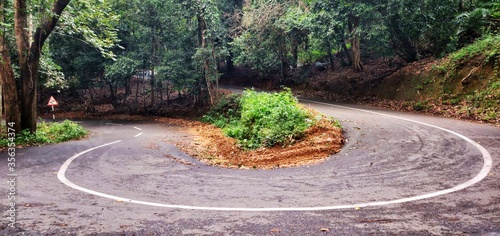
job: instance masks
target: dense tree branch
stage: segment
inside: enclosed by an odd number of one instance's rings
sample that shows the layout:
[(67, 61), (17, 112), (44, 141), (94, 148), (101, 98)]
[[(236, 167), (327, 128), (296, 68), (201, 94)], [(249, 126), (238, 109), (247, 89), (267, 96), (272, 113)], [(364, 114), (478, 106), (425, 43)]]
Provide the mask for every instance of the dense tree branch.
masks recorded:
[(34, 49), (33, 47), (35, 47), (37, 51), (41, 52), (41, 49), (45, 41), (54, 29), (61, 14), (67, 5), (69, 4), (70, 0), (59, 0), (54, 3), (54, 5), (52, 11), (53, 15), (48, 17), (39, 27), (38, 26), (33, 37), (34, 41), (33, 40), (32, 50)]

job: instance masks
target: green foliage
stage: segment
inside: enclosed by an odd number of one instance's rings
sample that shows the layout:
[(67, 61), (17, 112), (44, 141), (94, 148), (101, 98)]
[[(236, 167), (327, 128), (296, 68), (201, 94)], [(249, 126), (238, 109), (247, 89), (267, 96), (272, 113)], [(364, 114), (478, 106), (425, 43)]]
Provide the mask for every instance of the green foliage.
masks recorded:
[(311, 50), (307, 51), (299, 52), (299, 61), (300, 61), (305, 64), (310, 63), (316, 62), (321, 60), (328, 55), (327, 52), (316, 50)]
[(497, 82), (493, 82), (490, 87), (490, 89), (494, 90), (499, 89), (500, 91), (500, 81), (495, 81)]
[[(287, 145), (300, 138), (304, 135), (305, 130), (311, 126), (313, 122), (308, 112), (299, 106), (297, 100), (292, 94), (290, 90), (288, 89), (278, 93), (271, 93), (257, 92), (253, 90), (246, 90), (239, 101), (239, 106), (235, 105), (238, 100), (233, 97), (231, 102), (224, 101), (203, 119), (223, 128), (225, 134), (231, 137), (238, 139), (241, 146), (247, 149), (255, 149), (263, 146), (270, 147), (276, 145)], [(224, 115), (218, 112), (226, 112)]]
[(460, 100), (460, 98), (455, 98), (457, 97), (453, 98), (450, 98), (450, 103), (451, 105), (455, 105), (459, 104)]
[(478, 3), (470, 7), (470, 9), (456, 16), (456, 21), (459, 26), (458, 35), (460, 36), (469, 43), (473, 41), (478, 37), (486, 33), (498, 32), (500, 25), (500, 3), (492, 1), (478, 1)]
[(241, 96), (237, 94), (230, 94), (232, 95), (223, 96), (218, 103), (215, 104), (207, 114), (203, 116), (202, 121), (214, 124), (216, 127), (223, 128), (231, 124), (237, 123), (240, 119), (241, 115), (241, 109), (240, 104), (241, 100)]
[(236, 64), (244, 65), (260, 71), (262, 77), (272, 72), (280, 71), (282, 76), (284, 76), (290, 65), (296, 65), (297, 52), (300, 46), (305, 44), (310, 33), (311, 27), (314, 25), (311, 16), (302, 2), (298, 1), (267, 1), (260, 0), (246, 2), (243, 8), (243, 13), (241, 21), (240, 33), (234, 38), (232, 43), (235, 61)]
[(425, 111), (428, 107), (428, 105), (426, 101), (419, 101), (413, 104), (413, 109), (416, 111)]
[(454, 63), (464, 60), (468, 60), (476, 56), (484, 55), (486, 62), (499, 56), (500, 56), (500, 35), (487, 35), (482, 38), (467, 46), (451, 54), (450, 57), (451, 62)]
[[(66, 81), (70, 82), (72, 79), (73, 81), (72, 85), (82, 85), (86, 88), (103, 72), (106, 60), (102, 55), (100, 51), (96, 50), (93, 46), (85, 42), (83, 36), (77, 34), (70, 37), (59, 34), (53, 34), (48, 44), (50, 52), (50, 56), (56, 65), (60, 66), (64, 75)], [(51, 50), (56, 48), (59, 50)]]
[(340, 129), (341, 131), (343, 128), (343, 127), (339, 120), (337, 120), (332, 117), (328, 117), (330, 123), (334, 126)]
[(191, 88), (195, 86), (197, 80), (195, 79), (197, 75), (193, 67), (193, 63), (190, 61), (193, 59), (187, 51), (180, 48), (178, 49), (172, 49), (167, 51), (163, 54), (162, 63), (156, 67), (155, 77), (161, 81), (168, 81), (172, 83), (174, 90), (178, 91), (182, 91), (188, 88)]
[(278, 70), (279, 62), (279, 58), (277, 54), (271, 49), (272, 41), (270, 40), (261, 41), (255, 34), (247, 32), (243, 34), (239, 37), (234, 40), (231, 45), (233, 48), (235, 56), (234, 61), (236, 64), (249, 66), (251, 68), (259, 71), (262, 76), (266, 76), (272, 71)]
[(61, 31), (56, 33), (70, 37), (79, 36), (89, 45), (90, 45), (100, 53), (103, 57), (110, 58), (115, 58), (112, 48), (116, 46), (119, 41), (116, 27), (119, 21), (120, 16), (113, 11), (111, 1), (93, 0), (87, 0), (85, 1), (71, 1), (67, 8), (63, 13), (60, 20), (60, 24), (66, 26), (61, 28)]
[(40, 59), (39, 77), (45, 88), (54, 89), (65, 89), (69, 87), (64, 74), (61, 67), (54, 61), (51, 55), (49, 48), (50, 45), (46, 45), (43, 49), (44, 53)]
[(442, 64), (437, 65), (435, 64), (434, 63), (431, 67), (432, 71), (443, 74), (446, 74), (447, 70), (448, 70), (446, 66)]
[(105, 65), (105, 75), (107, 79), (112, 81), (113, 82), (124, 81), (124, 80), (129, 78), (134, 74), (136, 73), (136, 69), (139, 65), (139, 61), (129, 58), (125, 56), (121, 56), (116, 59), (116, 60), (109, 64)]
[[(57, 143), (66, 141), (74, 139), (79, 139), (87, 135), (88, 133), (85, 129), (74, 122), (67, 120), (62, 121), (64, 122), (56, 123), (47, 123), (43, 122), (38, 124), (36, 133), (30, 133), (28, 129), (23, 131), (17, 135), (15, 141), (16, 145), (37, 145)], [(6, 147), (9, 142), (5, 134), (2, 134), (0, 141), (0, 147)]]

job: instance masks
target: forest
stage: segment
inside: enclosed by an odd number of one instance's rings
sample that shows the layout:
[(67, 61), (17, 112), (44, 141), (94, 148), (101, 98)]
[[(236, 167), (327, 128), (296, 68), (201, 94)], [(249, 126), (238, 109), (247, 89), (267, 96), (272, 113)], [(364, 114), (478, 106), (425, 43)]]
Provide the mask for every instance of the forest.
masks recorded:
[[(15, 124), (15, 129), (35, 131), (37, 118), (47, 96), (61, 91), (77, 98), (87, 112), (95, 112), (95, 97), (101, 89), (107, 92), (113, 110), (125, 106), (129, 112), (151, 114), (172, 105), (172, 100), (183, 98), (194, 106), (209, 107), (215, 104), (219, 96), (219, 78), (237, 68), (247, 68), (257, 73), (255, 80), (273, 76), (284, 82), (295, 71), (308, 65), (315, 65), (333, 70), (348, 68), (355, 72), (363, 73), (366, 62), (382, 58), (397, 58), (406, 64), (430, 57), (440, 58), (467, 46), (479, 39), (490, 39), (499, 42), (498, 32), (500, 25), (500, 2), (488, 0), (392, 0), (385, 1), (359, 0), (167, 0), (87, 0), (77, 1), (1, 0), (0, 25), (1, 76), (3, 107), (7, 123)], [(498, 61), (498, 49), (490, 56)], [(82, 90), (90, 97), (82, 98)]]

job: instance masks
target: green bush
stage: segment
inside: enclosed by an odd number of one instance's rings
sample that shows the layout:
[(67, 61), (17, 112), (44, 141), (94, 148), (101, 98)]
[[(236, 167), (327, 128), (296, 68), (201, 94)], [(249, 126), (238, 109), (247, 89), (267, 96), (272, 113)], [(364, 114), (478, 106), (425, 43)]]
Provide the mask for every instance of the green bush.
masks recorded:
[(202, 117), (202, 121), (213, 124), (219, 128), (224, 128), (227, 124), (237, 122), (241, 116), (240, 103), (240, 99), (241, 97), (237, 94), (230, 94), (232, 95), (227, 95), (221, 98), (221, 99), (206, 115)]
[(288, 88), (283, 91), (278, 93), (273, 93), (257, 92), (253, 90), (246, 90), (241, 96), (239, 100), (239, 111), (231, 111), (231, 113), (220, 114), (220, 112), (229, 111), (227, 104), (219, 105), (203, 119), (219, 127), (223, 128), (224, 133), (228, 136), (238, 139), (241, 146), (246, 149), (255, 149), (263, 146), (270, 147), (276, 145), (286, 145), (303, 136), (306, 129), (310, 127), (313, 122), (308, 112), (304, 109), (300, 107), (297, 100)]
[(413, 109), (416, 111), (424, 111), (428, 108), (427, 103), (428, 102), (423, 101), (419, 101), (414, 104), (413, 105)]
[[(67, 120), (62, 121), (64, 122), (56, 123), (46, 123), (44, 122), (38, 123), (36, 133), (33, 134), (28, 131), (30, 130), (24, 130), (19, 134), (16, 135), (15, 141), (16, 145), (36, 145), (63, 142), (69, 140), (82, 138), (89, 133), (85, 129), (74, 122)], [(0, 141), (0, 147), (6, 147), (9, 142), (6, 135), (2, 134)]]
[(309, 50), (307, 51), (301, 51), (298, 53), (299, 61), (300, 61), (305, 64), (309, 63), (313, 63), (321, 60), (328, 55), (327, 52), (322, 51), (318, 50)]

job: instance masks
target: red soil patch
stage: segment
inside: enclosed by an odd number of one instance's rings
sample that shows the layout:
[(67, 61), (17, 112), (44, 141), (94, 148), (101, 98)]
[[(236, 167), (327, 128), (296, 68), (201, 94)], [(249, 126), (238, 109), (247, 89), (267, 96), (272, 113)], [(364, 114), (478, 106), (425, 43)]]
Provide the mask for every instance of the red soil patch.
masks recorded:
[(315, 164), (323, 161), (340, 150), (344, 142), (341, 129), (332, 125), (326, 119), (319, 122), (318, 124), (306, 131), (305, 138), (290, 145), (284, 147), (278, 146), (247, 151), (239, 148), (235, 139), (225, 136), (220, 129), (212, 125), (206, 124), (199, 122), (191, 122), (189, 131), (194, 138), (190, 145), (180, 146), (183, 151), (193, 156), (210, 165), (227, 167), (232, 168), (243, 168), (268, 169), (290, 167), (313, 164)]

